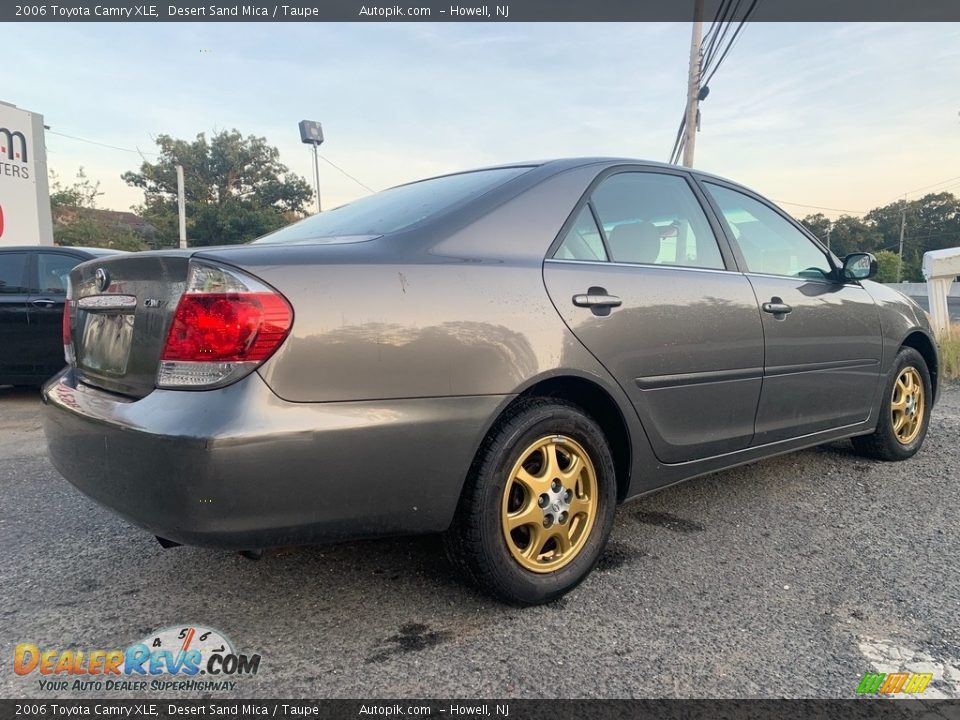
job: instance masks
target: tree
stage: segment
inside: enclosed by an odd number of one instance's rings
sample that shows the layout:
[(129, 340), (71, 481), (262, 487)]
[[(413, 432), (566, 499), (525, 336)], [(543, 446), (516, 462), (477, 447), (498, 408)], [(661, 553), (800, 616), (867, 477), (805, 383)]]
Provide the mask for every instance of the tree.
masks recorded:
[(865, 220), (872, 225), (883, 239), (883, 246), (892, 250), (899, 250), (901, 224), (905, 218), (903, 265), (903, 279), (909, 281), (922, 281), (922, 254), (927, 251), (960, 245), (960, 200), (950, 192), (931, 193), (913, 201), (899, 201), (874, 209), (865, 216)]
[[(901, 277), (905, 281), (922, 282), (922, 257), (925, 252), (936, 249), (960, 246), (960, 199), (948, 192), (932, 193), (913, 201), (899, 201), (873, 209), (862, 218), (846, 215), (840, 217), (831, 224), (828, 218), (821, 214), (806, 216), (801, 222), (822, 240), (826, 241), (826, 228), (830, 227), (830, 243), (834, 252), (841, 257), (855, 251), (873, 252), (879, 256), (885, 250), (896, 258), (899, 252), (901, 224), (905, 216), (905, 226)], [(890, 282), (896, 282), (896, 265), (894, 267)], [(881, 276), (886, 277), (881, 267)]]
[(825, 244), (827, 243), (828, 232), (830, 232), (832, 223), (823, 213), (817, 213), (803, 217), (800, 221), (808, 230)]
[(871, 227), (855, 216), (844, 215), (832, 222), (821, 213), (804, 217), (801, 222), (823, 242), (827, 244), (829, 231), (829, 244), (834, 254), (841, 258), (854, 251), (872, 251), (879, 248), (877, 239)]
[(96, 197), (104, 194), (99, 189), (99, 182), (93, 184), (87, 177), (82, 166), (78, 170), (74, 184), (65, 188), (60, 181), (55, 171), (50, 170), (50, 198), (51, 210), (55, 213), (60, 210), (74, 208), (96, 208)]
[(881, 249), (880, 241), (872, 227), (861, 219), (850, 215), (842, 215), (833, 223), (832, 240), (835, 253), (841, 257), (853, 252), (862, 251), (870, 252)]
[(183, 165), (188, 239), (191, 245), (213, 245), (242, 243), (286, 225), (292, 216), (302, 217), (314, 193), (305, 179), (290, 172), (279, 160), (279, 152), (262, 138), (253, 136), (243, 137), (238, 130), (216, 132), (209, 140), (202, 132), (192, 142), (161, 135), (156, 140), (161, 155), (155, 163), (143, 162), (139, 172), (126, 172), (123, 177), (127, 184), (144, 189), (145, 201), (139, 212), (158, 229), (159, 244), (174, 246), (179, 241), (176, 166)]
[(881, 250), (875, 253), (878, 264), (878, 272), (875, 279), (879, 282), (888, 283), (897, 282), (897, 278), (899, 259), (898, 254), (887, 250)]
[(50, 198), (52, 215), (54, 219), (54, 240), (56, 244), (70, 246), (101, 247), (132, 251), (142, 250), (147, 247), (132, 229), (105, 221), (97, 211), (97, 198), (103, 194), (99, 189), (99, 182), (91, 182), (81, 166), (71, 186), (63, 186), (55, 172), (50, 172), (51, 188)]

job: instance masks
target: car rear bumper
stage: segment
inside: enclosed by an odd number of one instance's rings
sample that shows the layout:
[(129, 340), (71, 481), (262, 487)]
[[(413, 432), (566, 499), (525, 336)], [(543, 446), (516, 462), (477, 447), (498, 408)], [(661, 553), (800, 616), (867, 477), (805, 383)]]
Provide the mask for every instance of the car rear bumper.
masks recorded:
[(62, 475), (85, 494), (156, 535), (185, 544), (244, 549), (319, 542), (353, 537), (439, 531), (449, 526), (470, 463), (491, 418), (508, 396), (479, 396), (326, 403), (290, 403), (275, 397), (256, 372), (228, 388), (199, 392), (157, 390), (136, 401), (83, 385), (68, 369), (44, 386), (44, 423), (50, 457)]

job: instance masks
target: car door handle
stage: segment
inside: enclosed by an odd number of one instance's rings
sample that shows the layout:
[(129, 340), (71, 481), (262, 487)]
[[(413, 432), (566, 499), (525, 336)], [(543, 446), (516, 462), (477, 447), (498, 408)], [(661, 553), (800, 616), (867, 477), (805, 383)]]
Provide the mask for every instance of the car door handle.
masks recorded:
[(35, 299), (30, 302), (37, 307), (48, 308), (52, 307), (57, 304), (55, 300), (44, 298), (39, 299)]
[(771, 298), (771, 301), (763, 303), (761, 307), (764, 312), (770, 313), (776, 315), (785, 315), (792, 312), (793, 307), (783, 302), (780, 298)]
[[(591, 288), (587, 294), (578, 294), (573, 296), (572, 300), (574, 305), (580, 307), (596, 307), (601, 308), (618, 307), (622, 305), (622, 300), (618, 297), (613, 295), (607, 294), (605, 290), (595, 288)], [(600, 290), (600, 292), (595, 291)]]

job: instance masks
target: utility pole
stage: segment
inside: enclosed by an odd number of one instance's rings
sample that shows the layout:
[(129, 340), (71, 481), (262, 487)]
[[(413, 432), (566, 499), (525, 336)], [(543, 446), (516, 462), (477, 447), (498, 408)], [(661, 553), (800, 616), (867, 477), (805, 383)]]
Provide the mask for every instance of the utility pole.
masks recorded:
[(902, 267), (905, 226), (905, 219), (906, 201), (904, 198), (904, 203), (901, 210), (901, 224), (899, 238), (899, 246), (897, 280), (898, 283), (902, 281)]
[(185, 211), (184, 168), (179, 163), (176, 167), (178, 192), (179, 237), (179, 247), (183, 249), (187, 248), (186, 224)]
[(694, 0), (694, 18), (691, 41), (685, 127), (683, 163), (684, 167), (693, 167), (693, 162), (697, 127), (700, 85), (700, 68), (703, 18), (704, 12), (704, 0)]
[(832, 228), (832, 223), (829, 223), (827, 229), (826, 237), (827, 243), (827, 247), (828, 251), (831, 251), (831, 239), (830, 239)]

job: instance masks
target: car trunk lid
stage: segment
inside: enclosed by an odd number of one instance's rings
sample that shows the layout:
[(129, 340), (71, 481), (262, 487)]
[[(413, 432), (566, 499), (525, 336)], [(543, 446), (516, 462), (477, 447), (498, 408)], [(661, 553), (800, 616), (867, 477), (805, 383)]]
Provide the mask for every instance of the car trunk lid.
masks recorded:
[(165, 251), (98, 258), (77, 266), (70, 274), (71, 294), (70, 338), (73, 343), (77, 375), (82, 382), (110, 391), (134, 397), (143, 397), (154, 389), (161, 356), (179, 298), (183, 294), (188, 276), (190, 251)]

